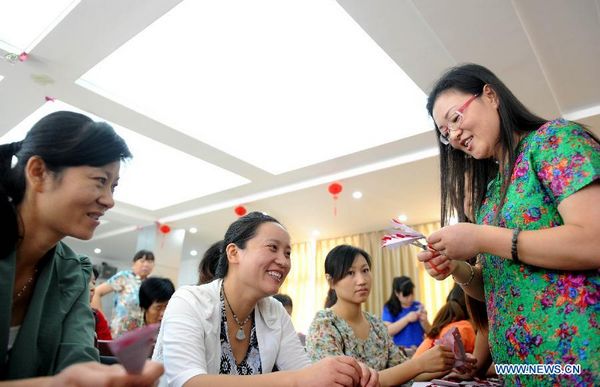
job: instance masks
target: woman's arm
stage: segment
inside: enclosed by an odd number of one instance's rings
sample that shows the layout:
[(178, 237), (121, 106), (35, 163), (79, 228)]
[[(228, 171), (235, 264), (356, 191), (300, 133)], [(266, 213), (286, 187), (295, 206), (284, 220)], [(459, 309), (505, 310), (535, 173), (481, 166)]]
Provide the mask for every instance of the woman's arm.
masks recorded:
[[(99, 361), (99, 356), (98, 351), (94, 346), (95, 319), (89, 303), (89, 277), (91, 273), (91, 263), (88, 257), (80, 257), (80, 261), (82, 273), (81, 279), (83, 287), (76, 299), (62, 321), (61, 330), (60, 335), (60, 341), (56, 357), (54, 360), (54, 373), (59, 372), (71, 365), (89, 361)], [(69, 284), (74, 287), (78, 285), (77, 283)]]
[[(557, 207), (565, 225), (538, 230), (525, 230), (518, 235), (517, 248), (519, 259), (523, 263), (548, 269), (561, 270), (592, 270), (600, 268), (600, 220), (600, 206), (593, 204), (600, 203), (600, 184), (593, 183), (565, 198)], [(478, 253), (487, 253), (512, 260), (511, 253), (513, 230), (494, 226), (461, 223), (445, 227), (429, 236), (428, 241), (436, 249), (445, 255), (432, 259), (433, 264), (442, 263), (444, 256), (451, 259), (466, 260)]]
[(377, 378), (372, 378), (369, 374), (361, 378), (363, 370), (353, 358), (346, 356), (337, 356), (325, 358), (306, 368), (293, 371), (283, 371), (258, 375), (246, 376), (214, 375), (198, 375), (188, 380), (183, 386), (188, 387), (220, 386), (225, 387), (254, 387), (258, 386), (271, 387), (325, 387), (342, 386), (352, 387), (358, 385), (368, 387), (374, 387), (378, 385)]
[(106, 282), (96, 286), (94, 294), (91, 301), (91, 306), (96, 309), (100, 311), (102, 311), (102, 304), (101, 300), (103, 296), (112, 292), (113, 292), (113, 288), (107, 283)]
[(475, 265), (471, 265), (467, 262), (463, 261), (453, 261), (454, 265), (454, 269), (449, 271), (454, 277), (455, 281), (460, 285), (464, 292), (476, 300), (484, 302), (485, 300), (485, 295), (483, 283), (482, 268), (481, 263), (476, 263)]
[(55, 372), (59, 372), (71, 365), (78, 363), (89, 361), (99, 361), (99, 355), (98, 351), (94, 346), (94, 339), (95, 323), (92, 311), (89, 305), (89, 292), (86, 288), (65, 317), (62, 326), (62, 335), (55, 361)]
[(426, 351), (419, 357), (410, 359), (402, 363), (379, 372), (381, 387), (392, 386), (403, 384), (423, 373), (434, 373), (437, 375), (443, 375), (449, 372), (453, 367), (455, 360), (454, 354), (450, 349), (438, 345)]
[(479, 329), (476, 335), (474, 352), (473, 354), (477, 361), (475, 369), (475, 374), (480, 376), (485, 377), (486, 372), (492, 363), (492, 360), (489, 347), (488, 336), (488, 332), (482, 329)]
[(42, 377), (0, 382), (0, 387), (65, 387), (63, 386), (78, 387), (115, 386), (130, 386), (149, 387), (154, 386), (163, 372), (163, 368), (161, 364), (156, 362), (147, 361), (142, 373), (138, 375), (127, 374), (124, 368), (120, 365), (105, 366), (96, 362), (83, 363), (71, 366), (53, 377)]
[(384, 322), (391, 337), (402, 331), (406, 326), (412, 322), (417, 321), (419, 318), (418, 312), (412, 311), (405, 316), (396, 321), (392, 323), (385, 321)]
[(431, 326), (427, 318), (427, 311), (423, 308), (425, 307), (421, 305), (421, 311), (417, 314), (419, 314), (419, 320), (420, 324), (426, 334), (431, 328)]
[[(446, 255), (441, 255), (437, 252), (427, 251), (422, 251), (417, 254), (418, 260), (424, 263), (425, 268), (429, 275), (437, 280), (442, 281), (452, 274), (457, 283), (461, 283), (466, 285), (460, 285), (463, 290), (470, 296), (480, 301), (484, 301), (485, 297), (482, 273), (482, 268), (480, 263), (472, 265), (473, 271), (473, 276), (471, 279), (471, 270), (468, 263), (449, 259)], [(433, 269), (429, 261), (433, 262), (437, 269)]]

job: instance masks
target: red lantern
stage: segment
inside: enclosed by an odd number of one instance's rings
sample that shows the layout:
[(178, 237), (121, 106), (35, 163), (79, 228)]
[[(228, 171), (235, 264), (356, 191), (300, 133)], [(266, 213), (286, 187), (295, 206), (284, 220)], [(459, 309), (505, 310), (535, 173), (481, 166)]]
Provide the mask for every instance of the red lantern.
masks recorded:
[(328, 187), (328, 192), (333, 196), (334, 202), (334, 216), (337, 216), (337, 211), (336, 202), (338, 198), (340, 193), (342, 192), (343, 188), (342, 184), (337, 182), (333, 182), (335, 183), (331, 183)]
[(246, 208), (242, 205), (238, 205), (240, 206), (235, 207), (234, 211), (237, 216), (239, 217), (244, 216), (247, 212)]
[(329, 185), (328, 188), (329, 193), (333, 195), (334, 199), (337, 199), (338, 195), (342, 192), (343, 188), (343, 186), (339, 183), (338, 182), (334, 182)]
[(170, 226), (164, 224), (159, 227), (159, 231), (163, 234), (168, 234), (171, 230)]

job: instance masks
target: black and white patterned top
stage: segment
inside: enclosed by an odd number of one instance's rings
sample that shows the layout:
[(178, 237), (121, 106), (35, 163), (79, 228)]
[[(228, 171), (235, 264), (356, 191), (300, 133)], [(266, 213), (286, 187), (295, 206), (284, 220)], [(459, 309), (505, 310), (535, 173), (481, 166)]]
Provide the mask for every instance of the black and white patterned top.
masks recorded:
[(221, 305), (221, 331), (220, 335), (221, 351), (220, 374), (235, 375), (251, 375), (262, 374), (262, 368), (254, 318), (254, 315), (251, 319), (252, 323), (249, 346), (245, 357), (240, 364), (237, 364), (232, 351), (228, 335), (227, 322), (223, 292), (221, 291), (220, 299)]

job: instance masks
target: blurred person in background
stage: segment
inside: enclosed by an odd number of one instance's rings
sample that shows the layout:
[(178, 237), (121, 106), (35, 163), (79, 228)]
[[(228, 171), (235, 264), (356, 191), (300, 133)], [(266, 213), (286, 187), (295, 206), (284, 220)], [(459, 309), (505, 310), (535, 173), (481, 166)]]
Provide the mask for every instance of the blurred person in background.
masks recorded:
[(144, 325), (147, 325), (161, 322), (166, 308), (171, 297), (175, 291), (174, 285), (170, 279), (158, 277), (151, 277), (143, 281), (140, 287), (139, 294), (139, 303), (143, 313), (143, 317)]
[[(111, 332), (107, 321), (103, 313), (99, 310), (92, 307), (92, 311), (94, 315), (95, 321), (95, 331), (97, 340), (112, 340)], [(89, 286), (90, 288), (90, 303), (92, 299), (95, 292), (96, 281), (99, 274), (96, 268), (92, 268), (93, 274), (90, 278)]]
[(155, 260), (154, 254), (150, 251), (146, 250), (140, 250), (134, 255), (132, 269), (120, 271), (103, 283), (97, 286), (92, 301), (92, 307), (98, 310), (102, 310), (102, 306), (101, 299), (106, 295), (114, 292), (114, 302), (113, 313), (110, 325), (113, 338), (117, 338), (126, 332), (142, 326), (143, 324), (143, 313), (139, 304), (139, 289), (143, 280), (149, 276), (154, 268)]
[(414, 293), (414, 284), (408, 276), (395, 277), (392, 284), (392, 291), (388, 300), (384, 305), (382, 315), (382, 319), (387, 328), (389, 333), (393, 338), (395, 344), (403, 348), (408, 355), (411, 356), (424, 339), (424, 334), (431, 328), (427, 318), (427, 313), (424, 307), (420, 302), (415, 300)]
[[(292, 299), (289, 295), (285, 294), (276, 294), (272, 296), (274, 298), (280, 302), (284, 307), (289, 316), (291, 317), (293, 312), (293, 303)], [(299, 338), (302, 345), (305, 346), (306, 335), (300, 332), (296, 332)]]
[(204, 284), (210, 282), (214, 279), (215, 274), (218, 264), (223, 248), (223, 241), (221, 240), (212, 244), (205, 252), (199, 264), (198, 271), (199, 277), (198, 281), (198, 285)]

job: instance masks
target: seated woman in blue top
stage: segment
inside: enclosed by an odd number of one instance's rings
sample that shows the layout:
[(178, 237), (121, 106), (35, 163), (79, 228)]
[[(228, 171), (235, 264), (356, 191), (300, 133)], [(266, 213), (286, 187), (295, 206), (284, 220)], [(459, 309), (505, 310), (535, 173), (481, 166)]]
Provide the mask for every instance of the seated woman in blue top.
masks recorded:
[(0, 227), (2, 234), (0, 241), (0, 331), (0, 386), (55, 385), (59, 386), (152, 385), (162, 372), (161, 364), (148, 363), (142, 375), (128, 375), (120, 365), (108, 367), (97, 363), (99, 357), (94, 345), (94, 320), (89, 301), (89, 282), (92, 266), (88, 258), (77, 254), (61, 241), (66, 236), (87, 240), (91, 238), (103, 215), (114, 206), (113, 193), (119, 178), (120, 161), (131, 157), (128, 147), (109, 125), (93, 121), (85, 115), (64, 111), (50, 114), (37, 122), (22, 141), (0, 145)]
[(389, 333), (393, 338), (396, 345), (406, 348), (409, 352), (419, 346), (424, 338), (424, 334), (430, 329), (430, 325), (427, 319), (427, 313), (420, 302), (414, 300), (414, 285), (411, 278), (404, 276), (394, 278), (390, 297), (383, 307), (382, 319), (387, 327)]

